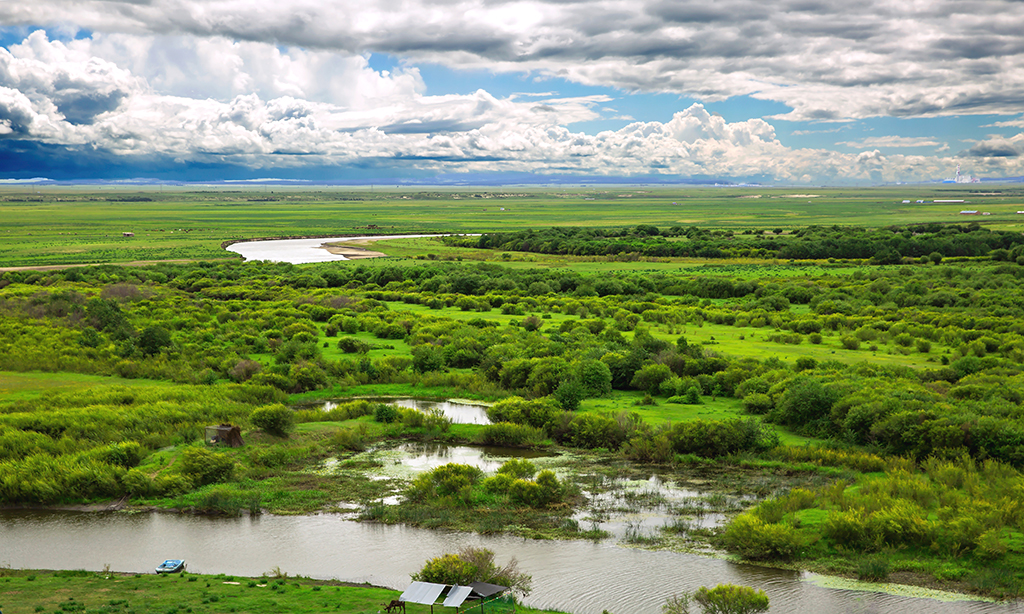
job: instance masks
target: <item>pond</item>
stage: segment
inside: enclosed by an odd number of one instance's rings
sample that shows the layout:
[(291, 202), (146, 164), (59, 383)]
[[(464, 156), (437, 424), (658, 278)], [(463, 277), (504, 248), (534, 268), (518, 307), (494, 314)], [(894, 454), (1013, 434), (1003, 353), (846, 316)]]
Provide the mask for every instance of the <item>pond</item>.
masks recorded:
[[(499, 565), (515, 555), (522, 570), (532, 574), (534, 590), (525, 602), (531, 605), (582, 614), (596, 614), (605, 609), (616, 614), (659, 614), (664, 600), (675, 593), (723, 583), (750, 585), (767, 591), (773, 614), (805, 613), (898, 614), (1008, 613), (1021, 611), (1018, 605), (969, 601), (949, 601), (865, 590), (841, 590), (824, 586), (828, 579), (812, 574), (766, 568), (688, 554), (621, 547), (609, 542), (527, 540), (506, 536), (491, 536), (354, 522), (338, 515), (219, 518), (157, 513), (108, 513), (0, 511), (0, 564), (17, 568), (102, 570), (108, 564), (112, 570), (151, 573), (155, 565), (166, 558), (184, 558), (192, 572), (258, 576), (277, 567), (290, 574), (364, 582), (403, 590), (426, 559), (470, 545), (493, 549)], [(922, 589), (910, 589), (912, 595), (926, 594)]]
[(301, 264), (349, 260), (344, 255), (332, 253), (325, 248), (325, 244), (370, 240), (419, 238), (444, 235), (411, 234), (413, 235), (364, 236), (358, 237), (336, 237), (250, 241), (231, 244), (226, 249), (241, 255), (247, 260), (262, 260), (295, 264)]
[[(481, 425), (492, 424), (487, 415), (487, 407), (483, 405), (473, 404), (469, 402), (456, 400), (436, 401), (423, 400), (410, 398), (402, 399), (388, 399), (370, 399), (398, 406), (412, 408), (427, 413), (433, 410), (439, 410), (455, 424), (474, 424)], [(351, 401), (351, 399), (339, 399), (325, 402), (320, 406), (325, 412), (333, 409), (340, 403)]]

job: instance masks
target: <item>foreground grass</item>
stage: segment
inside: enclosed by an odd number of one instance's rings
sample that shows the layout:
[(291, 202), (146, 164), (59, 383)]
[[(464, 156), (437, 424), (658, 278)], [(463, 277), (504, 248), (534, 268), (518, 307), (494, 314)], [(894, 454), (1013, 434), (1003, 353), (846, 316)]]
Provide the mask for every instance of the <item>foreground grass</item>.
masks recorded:
[[(251, 614), (342, 612), (348, 614), (370, 614), (383, 610), (382, 606), (399, 597), (400, 591), (378, 587), (302, 578), (249, 578), (220, 575), (213, 576), (185, 574), (167, 576), (75, 571), (43, 571), (0, 569), (0, 607), (8, 614), (24, 614), (44, 612), (95, 614), (213, 614), (243, 612)], [(430, 613), (430, 605), (406, 604), (407, 614)], [(533, 609), (517, 605), (514, 611), (541, 614), (554, 611)], [(503, 612), (497, 605), (488, 612)]]

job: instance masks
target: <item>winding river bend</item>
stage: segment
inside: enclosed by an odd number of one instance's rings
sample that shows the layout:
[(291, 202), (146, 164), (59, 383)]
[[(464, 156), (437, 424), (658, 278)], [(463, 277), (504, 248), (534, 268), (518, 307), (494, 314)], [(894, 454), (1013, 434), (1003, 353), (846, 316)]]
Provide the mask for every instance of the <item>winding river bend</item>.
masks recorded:
[(419, 238), (445, 235), (418, 234), (408, 235), (384, 235), (351, 237), (334, 237), (303, 239), (289, 239), (250, 241), (231, 244), (226, 249), (241, 255), (247, 260), (262, 260), (300, 264), (349, 260), (345, 256), (328, 251), (323, 245), (328, 244), (370, 240), (401, 239)]
[(257, 576), (277, 567), (290, 574), (362, 582), (402, 589), (426, 559), (471, 544), (495, 550), (499, 563), (514, 555), (523, 570), (533, 575), (534, 590), (525, 603), (580, 614), (599, 614), (605, 609), (616, 614), (659, 614), (666, 598), (676, 592), (726, 582), (755, 586), (769, 593), (772, 614), (822, 613), (881, 614), (1007, 613), (1024, 611), (1018, 604), (942, 600), (859, 590), (840, 590), (819, 585), (822, 578), (810, 574), (736, 564), (717, 559), (672, 552), (653, 552), (617, 546), (608, 542), (526, 540), (514, 537), (481, 535), (354, 522), (338, 515), (218, 518), (156, 513), (107, 513), (8, 511), (0, 513), (0, 564), (20, 568), (84, 569), (100, 570), (107, 564), (112, 570), (151, 573), (156, 563), (167, 558), (185, 558), (192, 572)]

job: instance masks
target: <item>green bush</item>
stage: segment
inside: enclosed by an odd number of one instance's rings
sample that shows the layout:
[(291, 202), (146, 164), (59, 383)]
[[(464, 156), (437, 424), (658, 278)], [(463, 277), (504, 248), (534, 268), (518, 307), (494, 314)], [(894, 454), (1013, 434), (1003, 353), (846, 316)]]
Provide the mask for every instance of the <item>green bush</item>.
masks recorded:
[(724, 541), (728, 550), (734, 552), (747, 559), (756, 560), (788, 560), (797, 556), (801, 549), (801, 544), (795, 529), (789, 525), (765, 522), (751, 513), (744, 513), (736, 517), (726, 528), (724, 535)]
[(253, 425), (267, 433), (281, 437), (287, 437), (293, 427), (295, 418), (293, 410), (283, 405), (277, 404), (254, 409), (250, 415), (250, 421)]
[(536, 472), (536, 467), (531, 461), (524, 459), (512, 458), (502, 464), (496, 473), (509, 475), (515, 478), (524, 479), (532, 479)]
[(449, 463), (417, 476), (405, 493), (406, 497), (413, 501), (424, 501), (430, 498), (448, 498), (453, 502), (465, 505), (471, 504), (472, 492), (472, 486), (481, 481), (483, 473), (479, 468), (465, 464)]
[(721, 421), (696, 419), (674, 425), (669, 435), (674, 451), (681, 454), (695, 454), (705, 457), (714, 458), (744, 451), (761, 452), (768, 450), (778, 445), (778, 436), (774, 429), (756, 419), (736, 419)]
[(542, 429), (553, 423), (556, 417), (561, 413), (561, 409), (555, 401), (549, 397), (530, 400), (517, 396), (513, 396), (505, 399), (488, 408), (487, 413), (489, 419), (494, 423), (505, 422), (526, 425)]
[(382, 423), (390, 423), (398, 421), (400, 418), (400, 411), (393, 405), (382, 403), (377, 405), (374, 411), (374, 421)]
[(769, 599), (763, 591), (749, 587), (726, 584), (720, 584), (711, 589), (702, 586), (694, 593), (693, 600), (701, 606), (703, 614), (752, 614), (769, 611)]
[(482, 427), (480, 442), (486, 445), (505, 446), (513, 447), (517, 446), (536, 445), (542, 442), (545, 437), (543, 430), (527, 425), (515, 424), (508, 422), (499, 422)]
[(194, 484), (198, 486), (227, 481), (232, 478), (235, 470), (235, 461), (225, 453), (211, 452), (203, 447), (193, 446), (183, 451), (178, 462), (180, 473), (189, 477)]
[(742, 400), (743, 409), (748, 413), (757, 414), (767, 414), (773, 407), (773, 402), (769, 395), (757, 392), (746, 395)]
[(474, 582), (483, 582), (510, 587), (512, 591), (524, 596), (529, 594), (533, 578), (519, 570), (517, 561), (513, 558), (509, 563), (500, 567), (494, 563), (494, 552), (488, 549), (469, 546), (461, 550), (456, 554), (447, 554), (428, 560), (420, 571), (412, 575), (412, 580), (465, 586)]

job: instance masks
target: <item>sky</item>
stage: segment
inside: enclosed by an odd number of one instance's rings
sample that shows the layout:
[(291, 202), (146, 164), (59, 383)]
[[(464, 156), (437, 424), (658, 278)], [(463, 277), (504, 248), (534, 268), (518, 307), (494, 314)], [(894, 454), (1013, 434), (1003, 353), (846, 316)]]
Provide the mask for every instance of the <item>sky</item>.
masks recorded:
[(388, 0), (27, 0), (0, 3), (0, 183), (39, 177), (66, 180), (150, 178), (177, 181), (281, 179), (372, 182), (538, 177), (653, 178), (797, 185), (832, 185), (940, 181), (956, 172), (988, 179), (1024, 176), (1024, 0), (994, 0)]

